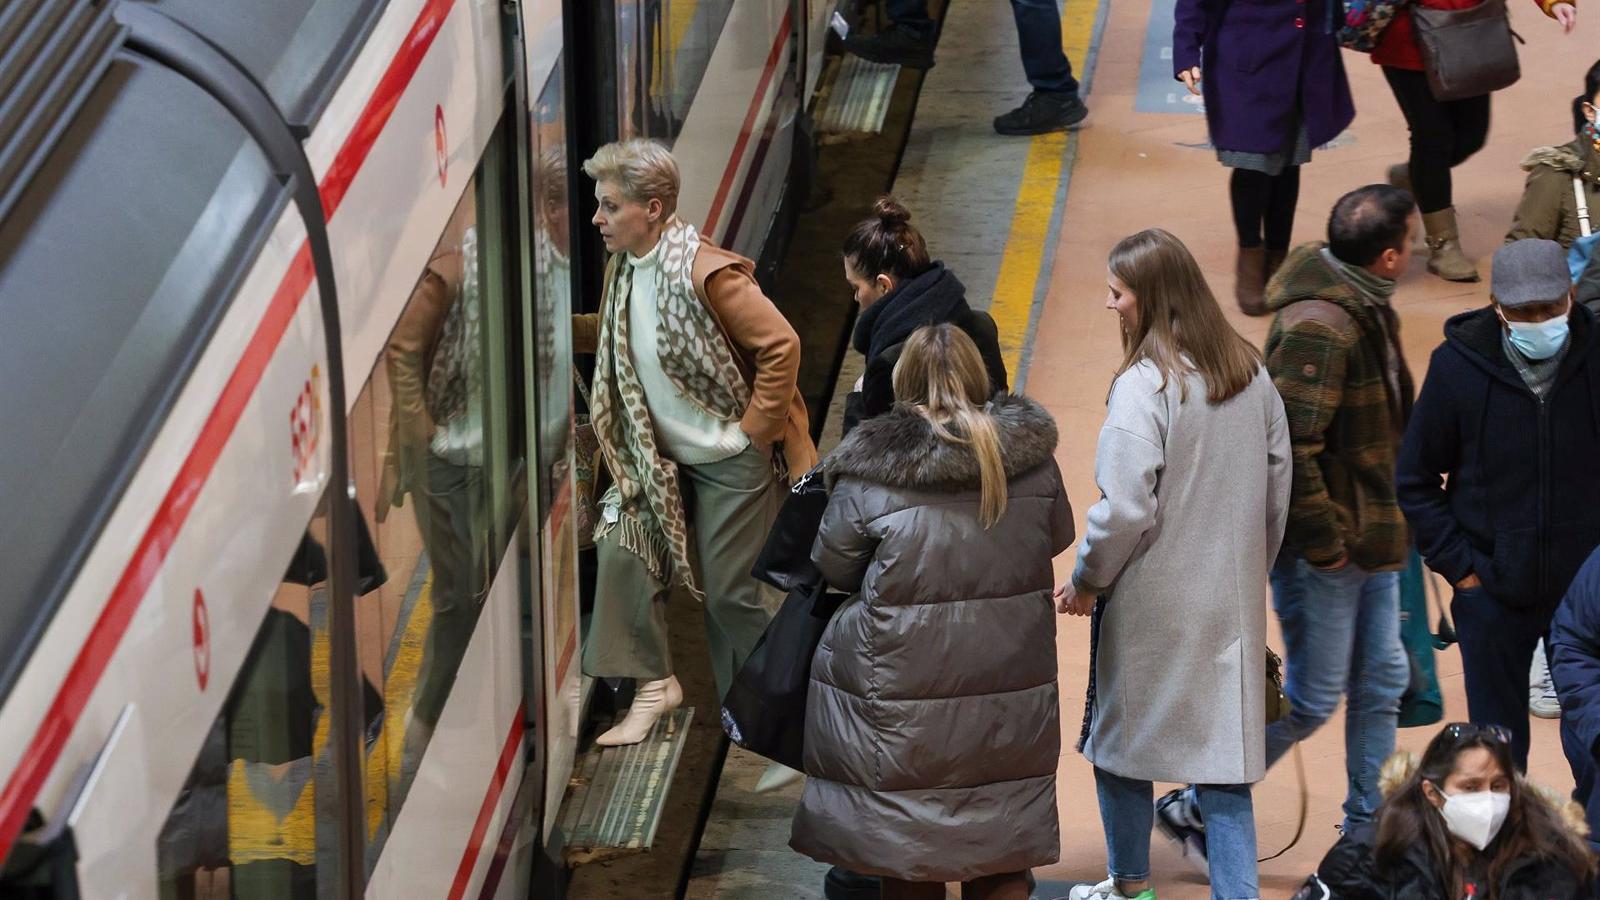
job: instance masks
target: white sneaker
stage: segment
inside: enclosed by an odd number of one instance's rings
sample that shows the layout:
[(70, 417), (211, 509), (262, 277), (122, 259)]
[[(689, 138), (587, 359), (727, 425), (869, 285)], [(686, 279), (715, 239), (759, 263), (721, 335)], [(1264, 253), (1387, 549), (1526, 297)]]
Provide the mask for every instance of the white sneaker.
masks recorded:
[(1070, 889), (1067, 900), (1157, 900), (1154, 890), (1149, 888), (1130, 898), (1119, 891), (1113, 879), (1109, 879), (1096, 885), (1079, 885)]
[(629, 710), (622, 721), (596, 739), (596, 744), (600, 746), (620, 746), (640, 743), (647, 737), (661, 715), (678, 708), (683, 700), (682, 689), (674, 676), (669, 676), (665, 679), (640, 684)]
[(1530, 688), (1529, 710), (1532, 715), (1546, 719), (1558, 719), (1561, 714), (1561, 707), (1549, 672), (1542, 639), (1536, 648), (1529, 674)]
[(804, 774), (779, 763), (771, 762), (760, 777), (754, 793), (766, 793), (778, 790), (792, 784), (798, 783), (804, 779)]

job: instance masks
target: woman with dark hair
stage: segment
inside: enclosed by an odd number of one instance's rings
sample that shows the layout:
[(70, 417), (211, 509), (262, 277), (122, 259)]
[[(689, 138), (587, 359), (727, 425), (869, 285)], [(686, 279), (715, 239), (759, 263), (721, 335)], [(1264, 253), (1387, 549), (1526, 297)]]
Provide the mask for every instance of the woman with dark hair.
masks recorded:
[[(1490, 125), (1491, 94), (1446, 101), (1437, 99), (1430, 88), (1414, 20), (1414, 7), (1437, 10), (1459, 10), (1478, 6), (1481, 0), (1414, 0), (1413, 4), (1400, 5), (1370, 56), (1381, 67), (1411, 132), (1409, 160), (1389, 169), (1389, 183), (1414, 194), (1421, 210), (1430, 254), (1426, 268), (1438, 277), (1455, 282), (1478, 282), (1477, 265), (1463, 252), (1453, 198), (1452, 170), (1478, 152), (1485, 145)], [(1533, 0), (1534, 4), (1571, 34), (1578, 14), (1574, 0)]]
[(949, 323), (966, 333), (978, 348), (992, 388), (997, 394), (1008, 389), (1007, 372), (999, 344), (997, 326), (987, 313), (968, 306), (963, 285), (942, 262), (931, 260), (923, 236), (910, 222), (910, 212), (891, 196), (880, 197), (874, 204), (872, 215), (858, 223), (846, 238), (842, 252), (845, 277), (861, 311), (853, 335), (853, 347), (867, 359), (865, 371), (846, 401), (843, 424), (845, 434), (863, 421), (888, 412), (896, 399), (891, 376), (906, 339), (920, 326)]
[[(1586, 74), (1582, 93), (1572, 100), (1573, 125), (1576, 138), (1568, 143), (1535, 149), (1521, 164), (1528, 173), (1523, 194), (1505, 242), (1529, 238), (1553, 240), (1568, 248), (1584, 232), (1580, 212), (1590, 211), (1591, 231), (1600, 224), (1600, 127), (1596, 123), (1596, 107), (1600, 102), (1600, 62), (1595, 62)], [(1580, 210), (1576, 188), (1580, 186), (1586, 208)]]
[(1405, 753), (1396, 754), (1384, 768), (1385, 799), (1375, 824), (1359, 825), (1346, 832), (1296, 898), (1354, 900), (1403, 897), (1419, 900), (1449, 900), (1466, 897), (1482, 900), (1575, 900), (1589, 896), (1595, 863), (1583, 836), (1583, 813), (1556, 793), (1526, 782), (1513, 765), (1509, 732), (1502, 727), (1457, 723), (1446, 726), (1430, 743), (1419, 761)]
[[(1071, 889), (1070, 900), (1154, 900), (1148, 883), (1151, 826), (1184, 808), (1186, 820), (1203, 820), (1213, 898), (1228, 900), (1260, 897), (1251, 787), (1266, 771), (1265, 718), (1266, 576), (1284, 535), (1292, 478), (1290, 435), (1285, 410), (1259, 352), (1229, 325), (1191, 253), (1173, 234), (1154, 228), (1123, 239), (1109, 255), (1107, 305), (1120, 319), (1124, 359), (1113, 383), (1094, 468), (1102, 499), (1090, 509), (1072, 580), (1056, 591), (1059, 612), (1093, 617), (1090, 686), (1081, 749), (1094, 771), (1107, 847), (1109, 879)], [(1155, 782), (1199, 784), (1153, 804)]]

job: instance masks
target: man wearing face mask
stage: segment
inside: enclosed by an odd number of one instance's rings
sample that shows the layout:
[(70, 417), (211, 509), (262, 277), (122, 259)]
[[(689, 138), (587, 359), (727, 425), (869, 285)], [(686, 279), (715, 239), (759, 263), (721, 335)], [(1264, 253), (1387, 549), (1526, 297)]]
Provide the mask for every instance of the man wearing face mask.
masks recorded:
[(1593, 314), (1573, 301), (1565, 251), (1553, 241), (1526, 238), (1505, 245), (1494, 255), (1490, 306), (1451, 317), (1445, 328), (1445, 342), (1434, 353), (1396, 464), (1398, 497), (1427, 564), (1456, 587), (1452, 610), (1461, 647), (1470, 718), (1475, 722), (1505, 726), (1511, 734), (1514, 763), (1525, 771), (1529, 748), (1528, 673), (1536, 645), (1549, 633), (1553, 612), (1582, 563), (1600, 540), (1600, 345)]

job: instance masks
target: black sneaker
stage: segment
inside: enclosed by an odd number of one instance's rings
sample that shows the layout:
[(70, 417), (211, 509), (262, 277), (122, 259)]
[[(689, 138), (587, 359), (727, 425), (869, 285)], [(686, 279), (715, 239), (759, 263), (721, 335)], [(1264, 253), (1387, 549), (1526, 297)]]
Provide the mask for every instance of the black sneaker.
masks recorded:
[(930, 69), (934, 64), (934, 39), (904, 27), (893, 26), (887, 30), (876, 34), (847, 37), (844, 42), (846, 52), (875, 63), (896, 65), (919, 70)]
[(1178, 789), (1169, 792), (1155, 801), (1155, 827), (1165, 836), (1181, 845), (1183, 857), (1201, 873), (1210, 876), (1204, 829), (1189, 789)]
[(836, 866), (830, 868), (826, 874), (824, 882), (824, 895), (827, 900), (879, 900), (881, 893), (881, 879), (876, 876), (858, 874)]
[(1029, 95), (1020, 107), (994, 119), (994, 130), (1003, 135), (1034, 135), (1075, 128), (1084, 120), (1089, 110), (1076, 93), (1035, 91)]

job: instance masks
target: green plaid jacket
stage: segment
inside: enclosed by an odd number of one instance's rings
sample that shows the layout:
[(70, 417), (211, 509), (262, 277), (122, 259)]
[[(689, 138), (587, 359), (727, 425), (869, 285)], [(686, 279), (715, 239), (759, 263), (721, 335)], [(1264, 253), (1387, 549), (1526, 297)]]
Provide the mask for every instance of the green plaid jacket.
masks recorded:
[(1398, 338), (1398, 319), (1368, 301), (1321, 257), (1321, 243), (1296, 247), (1267, 287), (1268, 305), (1277, 312), (1264, 347), (1268, 369), (1283, 400), (1290, 428), (1294, 460), (1292, 497), (1285, 543), (1314, 565), (1331, 565), (1343, 556), (1369, 572), (1398, 569), (1407, 557), (1410, 536), (1396, 498), (1394, 474), (1397, 454), (1414, 393)]

